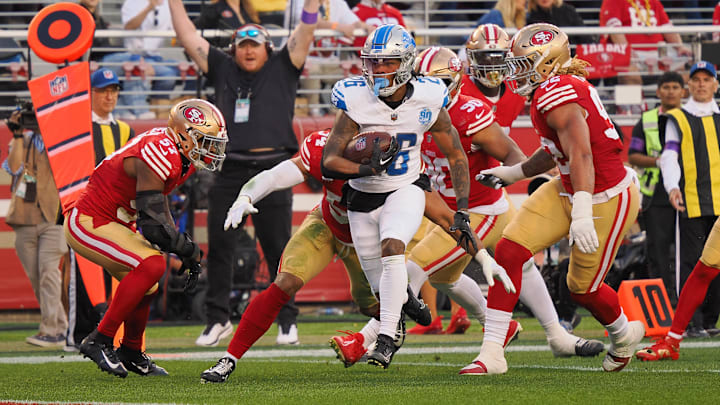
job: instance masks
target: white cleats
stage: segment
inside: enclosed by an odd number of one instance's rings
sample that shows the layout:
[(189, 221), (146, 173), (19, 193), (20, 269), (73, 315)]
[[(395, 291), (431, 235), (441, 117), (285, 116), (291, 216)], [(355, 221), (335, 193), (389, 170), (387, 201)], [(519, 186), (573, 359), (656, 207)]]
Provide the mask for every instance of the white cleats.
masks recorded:
[(642, 340), (645, 334), (645, 329), (642, 321), (631, 321), (628, 325), (628, 332), (614, 343), (611, 336), (611, 344), (605, 357), (602, 365), (604, 370), (610, 372), (616, 372), (622, 370), (631, 360), (637, 344)]
[(502, 374), (506, 373), (508, 369), (506, 360), (504, 356), (504, 350), (502, 345), (496, 342), (484, 341), (481, 347), (480, 353), (473, 362), (460, 370), (459, 374), (464, 375), (489, 375)]

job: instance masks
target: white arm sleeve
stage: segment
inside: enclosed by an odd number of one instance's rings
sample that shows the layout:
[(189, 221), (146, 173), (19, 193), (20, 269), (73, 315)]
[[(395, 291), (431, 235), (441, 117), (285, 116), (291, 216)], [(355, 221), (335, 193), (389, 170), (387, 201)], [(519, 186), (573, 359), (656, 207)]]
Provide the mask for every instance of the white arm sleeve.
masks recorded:
[[(675, 150), (664, 149), (658, 161), (658, 165), (661, 171), (663, 178), (663, 186), (668, 193), (672, 190), (679, 187), (679, 183), (681, 175), (681, 170), (678, 161), (678, 154)], [(679, 143), (679, 135), (677, 125), (668, 120), (666, 124), (665, 133), (666, 144), (670, 141)]]
[(305, 179), (303, 172), (290, 160), (285, 160), (271, 169), (266, 170), (259, 173), (248, 181), (242, 188), (239, 194), (249, 196), (251, 203), (255, 204), (269, 194), (275, 191), (287, 189), (303, 182)]

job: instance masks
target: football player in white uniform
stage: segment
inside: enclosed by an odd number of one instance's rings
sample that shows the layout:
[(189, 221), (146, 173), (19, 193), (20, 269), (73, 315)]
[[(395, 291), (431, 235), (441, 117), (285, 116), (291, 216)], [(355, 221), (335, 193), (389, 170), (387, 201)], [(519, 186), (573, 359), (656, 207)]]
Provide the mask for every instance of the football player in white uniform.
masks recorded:
[[(374, 351), (368, 358), (369, 364), (387, 368), (396, 350), (393, 340), (403, 303), (407, 298), (407, 272), (404, 255), (406, 246), (418, 229), (422, 219), (425, 202), (425, 189), (429, 189), (429, 181), (421, 173), (421, 147), (423, 134), (429, 131), (440, 149), (448, 158), (458, 208), (453, 226), (464, 234), (459, 243), (466, 246), (475, 243), (469, 225), (468, 205), (469, 187), (468, 161), (445, 106), (449, 101), (447, 88), (439, 78), (413, 78), (412, 68), (416, 54), (415, 41), (402, 26), (390, 24), (379, 27), (369, 35), (361, 52), (364, 77), (352, 77), (336, 82), (332, 92), (332, 102), (339, 110), (324, 150), (323, 173), (324, 177), (350, 179), (343, 197), (347, 202), (349, 223), (354, 244), (367, 279), (382, 303), (380, 315), (380, 331)], [(354, 136), (364, 131), (386, 131), (394, 137), (391, 147), (383, 152), (377, 142), (369, 164), (356, 163), (343, 157), (344, 150)]]

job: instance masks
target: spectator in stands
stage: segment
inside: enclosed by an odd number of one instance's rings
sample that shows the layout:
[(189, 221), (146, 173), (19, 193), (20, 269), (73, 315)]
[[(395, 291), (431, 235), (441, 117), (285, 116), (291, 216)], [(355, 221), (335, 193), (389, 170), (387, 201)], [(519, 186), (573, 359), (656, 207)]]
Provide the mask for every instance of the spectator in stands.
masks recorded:
[[(226, 118), (229, 140), (224, 164), (211, 186), (208, 213), (208, 288), (206, 298), (207, 326), (195, 343), (199, 346), (213, 346), (233, 332), (230, 320), (229, 296), (232, 286), (233, 254), (236, 236), (242, 227), (225, 232), (223, 228), (226, 215), (242, 186), (257, 173), (293, 156), (299, 148), (292, 121), (298, 81), (310, 47), (318, 17), (319, 0), (305, 0), (300, 21), (281, 50), (275, 53), (267, 30), (255, 24), (245, 24), (233, 34), (231, 53), (212, 47), (198, 33), (187, 15), (181, 0), (169, 0), (175, 32), (191, 58), (207, 76), (215, 91), (216, 104)], [(292, 190), (271, 193), (258, 204), (259, 213), (251, 217), (273, 281), (277, 270), (281, 253), (291, 234), (292, 210)], [(297, 309), (290, 299), (278, 315), (279, 333), (277, 342), (281, 344), (298, 344), (296, 320)]]
[[(681, 108), (667, 111), (664, 122), (665, 147), (659, 160), (659, 166), (662, 172), (664, 189), (668, 192), (670, 203), (678, 211), (679, 223), (680, 293), (701, 254), (705, 243), (718, 217), (717, 213), (720, 206), (720, 187), (712, 176), (717, 173), (715, 169), (718, 163), (717, 146), (720, 141), (720, 110), (714, 99), (714, 95), (718, 88), (717, 73), (715, 67), (709, 62), (701, 61), (692, 66), (688, 83), (690, 98)], [(691, 326), (686, 331), (688, 337), (709, 337), (706, 329), (715, 327), (720, 309), (720, 279), (716, 278), (710, 285), (705, 301), (693, 317)]]
[[(119, 101), (119, 105), (131, 107), (127, 110), (122, 110), (119, 114), (121, 118), (131, 119), (151, 119), (156, 117), (167, 118), (171, 104), (169, 93), (174, 89), (176, 81), (175, 77), (179, 77), (178, 61), (163, 57), (159, 48), (166, 42), (165, 38), (141, 35), (136, 37), (126, 37), (123, 44), (128, 52), (109, 54), (102, 59), (104, 64), (114, 64), (110, 66), (118, 76), (126, 76), (122, 63), (129, 62), (140, 65), (140, 77), (132, 77), (125, 82)], [(172, 30), (172, 26), (169, 9), (166, 0), (125, 0), (122, 7), (122, 20), (124, 29), (137, 32), (141, 34), (147, 31), (159, 31)], [(151, 103), (156, 106), (156, 113), (149, 110), (147, 99), (147, 94), (150, 90), (161, 93), (150, 95)], [(151, 78), (152, 85), (148, 85), (145, 79)]]
[[(286, 5), (289, 0), (250, 0), (257, 12), (260, 19), (260, 23), (265, 26), (269, 26), (271, 25), (279, 27), (283, 26)], [(291, 0), (295, 2), (299, 0)]]
[[(600, 16), (600, 26), (615, 27), (670, 27), (672, 24), (659, 0), (604, 0), (601, 7)], [(632, 48), (632, 57), (637, 63), (631, 64), (630, 71), (634, 72), (647, 70), (647, 62), (659, 60), (658, 45), (665, 42), (677, 44), (675, 50), (668, 53), (671, 57), (673, 51), (680, 56), (692, 56), (691, 50), (682, 44), (681, 36), (675, 33), (657, 34), (638, 34), (609, 34), (609, 41), (615, 44), (623, 44), (628, 43)], [(642, 84), (642, 79), (640, 75), (619, 76), (619, 82), (623, 84)], [(683, 66), (685, 61), (680, 61)], [(675, 70), (672, 66), (669, 70)], [(653, 44), (648, 46), (642, 44)]]
[(666, 112), (681, 106), (684, 89), (684, 80), (678, 72), (666, 72), (659, 78), (656, 94), (660, 101), (659, 106), (644, 113), (633, 129), (628, 162), (642, 169), (640, 189), (643, 197), (639, 219), (646, 233), (646, 253), (649, 278), (662, 278), (671, 303), (676, 304), (678, 296), (676, 292), (674, 264), (670, 259), (670, 248), (675, 239), (675, 211), (663, 186), (663, 182), (659, 167), (659, 158), (663, 148), (663, 141), (660, 136), (659, 117)]
[[(323, 109), (319, 105), (321, 98), (321, 89), (326, 86), (330, 87), (337, 81), (343, 77), (343, 71), (340, 65), (341, 57), (349, 57), (346, 52), (343, 56), (339, 50), (319, 50), (311, 53), (307, 59), (305, 67), (306, 73), (309, 77), (301, 82), (302, 89), (313, 91), (307, 95), (311, 115), (318, 116), (325, 114)], [(316, 48), (335, 48), (345, 45), (352, 45), (355, 29), (367, 29), (367, 25), (358, 18), (348, 6), (345, 0), (320, 0), (320, 11), (318, 17), (317, 29), (332, 29), (342, 34), (338, 37), (326, 37), (318, 38), (314, 44)], [(299, 24), (303, 8), (303, 3), (297, 0), (287, 2), (285, 18), (285, 28), (292, 29)], [(311, 77), (319, 75), (330, 76), (326, 79), (316, 79)], [(329, 95), (323, 99), (329, 102)]]
[(520, 29), (526, 25), (526, 12), (527, 0), (498, 0), (494, 8), (488, 13), (483, 16), (477, 21), (477, 25), (490, 24), (495, 24), (503, 28), (515, 28)]
[[(573, 6), (560, 0), (529, 0), (529, 11), (527, 15), (527, 24), (540, 23), (550, 23), (559, 27), (583, 27), (584, 23), (582, 18)], [(569, 38), (570, 43), (575, 44), (597, 42), (592, 35), (570, 35)]]
[[(101, 16), (98, 7), (101, 0), (80, 0), (79, 4), (88, 10), (93, 16), (95, 23), (95, 29), (98, 30), (110, 29), (110, 23)], [(111, 44), (109, 38), (94, 37), (93, 40), (89, 60), (94, 61), (100, 61), (103, 57), (112, 52), (106, 51), (97, 51), (96, 48), (110, 48)]]
[[(720, 2), (718, 2), (718, 3), (715, 7), (712, 18), (712, 21), (713, 25), (720, 25)], [(713, 32), (712, 37), (713, 41), (718, 42), (720, 41), (720, 32)]]
[[(241, 26), (247, 23), (261, 23), (258, 14), (250, 0), (220, 0), (204, 6), (199, 17), (193, 21), (197, 29), (220, 29), (229, 30), (233, 32)], [(227, 47), (229, 44), (229, 36), (212, 38), (209, 42), (214, 46), (221, 47)]]
[(68, 250), (60, 220), (60, 200), (51, 170), (46, 149), (41, 134), (31, 131), (25, 132), (19, 121), (21, 113), (18, 109), (5, 121), (13, 135), (7, 159), (1, 165), (12, 177), (11, 189), (12, 195), (5, 222), (12, 227), (15, 233), (15, 244), (16, 252), (29, 279), (40, 307), (41, 318), (38, 333), (25, 339), (28, 344), (46, 347), (63, 346), (68, 322), (61, 300), (61, 274), (59, 270), (61, 259)]
[[(397, 24), (407, 28), (402, 15), (398, 9), (389, 4), (384, 0), (361, 0), (352, 10), (362, 22), (366, 24), (366, 30), (371, 31), (381, 25), (388, 24)], [(353, 47), (362, 47), (367, 36), (355, 37)]]

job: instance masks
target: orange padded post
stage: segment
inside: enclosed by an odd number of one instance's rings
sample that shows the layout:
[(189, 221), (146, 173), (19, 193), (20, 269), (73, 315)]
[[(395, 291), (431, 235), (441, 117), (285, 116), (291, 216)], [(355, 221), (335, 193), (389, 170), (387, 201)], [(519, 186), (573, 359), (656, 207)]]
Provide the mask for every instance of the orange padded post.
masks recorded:
[(658, 279), (627, 280), (622, 282), (618, 291), (620, 304), (629, 320), (640, 320), (645, 324), (646, 336), (664, 336), (669, 330), (674, 316), (672, 307), (662, 281), (662, 279)]

